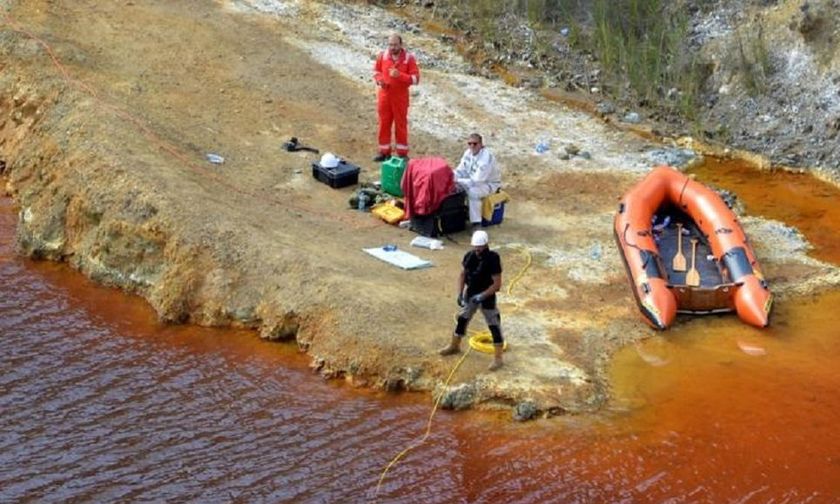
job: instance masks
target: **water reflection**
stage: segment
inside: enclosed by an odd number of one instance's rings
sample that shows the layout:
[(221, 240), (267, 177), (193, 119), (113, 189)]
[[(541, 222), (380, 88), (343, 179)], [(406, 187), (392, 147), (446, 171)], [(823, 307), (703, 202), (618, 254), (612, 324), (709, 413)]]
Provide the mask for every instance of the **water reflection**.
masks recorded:
[[(697, 477), (706, 477), (710, 483), (704, 485), (712, 495), (746, 496), (752, 490), (764, 489), (757, 500), (762, 502), (785, 496), (805, 500), (812, 494), (820, 496), (818, 501), (827, 502), (840, 495), (840, 435), (834, 427), (840, 418), (840, 378), (835, 371), (840, 349), (836, 328), (838, 316), (831, 308), (840, 304), (840, 292), (801, 300), (801, 304), (782, 303), (776, 306), (778, 323), (764, 331), (749, 328), (728, 317), (701, 318), (678, 326), (667, 334), (654, 336), (642, 344), (646, 352), (668, 355), (667, 366), (651, 366), (630, 348), (618, 354), (614, 367), (617, 404), (625, 404), (634, 411), (631, 421), (637, 432), (648, 432), (649, 441), (663, 442), (673, 433), (669, 442), (691, 457), (685, 461)], [(729, 495), (727, 488), (742, 489)]]
[[(293, 347), (263, 343), (251, 333), (158, 325), (143, 301), (94, 285), (60, 265), (24, 261), (13, 254), (11, 243), (15, 217), (8, 200), (0, 198), (0, 412), (0, 501), (121, 501), (354, 502), (375, 500), (372, 492), (383, 469), (396, 453), (423, 435), (431, 403), (427, 394), (390, 396), (323, 381), (307, 369), (308, 358)], [(777, 303), (771, 328), (752, 329), (731, 316), (689, 319), (618, 354), (612, 372), (614, 401), (600, 414), (515, 424), (504, 414), (438, 412), (429, 441), (410, 453), (388, 473), (379, 497), (384, 502), (830, 502), (840, 501), (840, 379), (835, 371), (840, 352), (837, 330), (840, 292)]]
[[(307, 369), (308, 359), (292, 347), (262, 343), (252, 333), (157, 325), (149, 308), (140, 300), (92, 284), (60, 265), (27, 262), (14, 258), (10, 238), (15, 218), (3, 199), (0, 248), (0, 346), (0, 410), (4, 413), (0, 442), (0, 500), (97, 501), (138, 500), (255, 501), (365, 501), (393, 447), (409, 442), (423, 427), (428, 407), (407, 397), (382, 397), (324, 382)], [(398, 482), (401, 490), (428, 493), (427, 481), (441, 481), (432, 488), (444, 487), (451, 435), (445, 427), (435, 436), (436, 458), (443, 466), (417, 465)]]

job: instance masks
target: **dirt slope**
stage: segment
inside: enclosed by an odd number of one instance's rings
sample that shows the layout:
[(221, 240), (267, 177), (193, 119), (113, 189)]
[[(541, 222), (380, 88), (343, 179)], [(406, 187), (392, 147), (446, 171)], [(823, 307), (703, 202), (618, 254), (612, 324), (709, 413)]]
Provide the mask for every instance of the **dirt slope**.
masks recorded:
[[(368, 78), (373, 55), (389, 31), (404, 23), (370, 6), (341, 6), (304, 1), (171, 1), (123, 2), (0, 1), (3, 13), (0, 49), (0, 158), (8, 162), (6, 191), (20, 204), (19, 249), (27, 255), (65, 261), (94, 279), (143, 295), (166, 321), (254, 327), (267, 339), (296, 339), (322, 373), (373, 386), (431, 391), (442, 382), (453, 363), (434, 354), (453, 329), (455, 278), (469, 235), (457, 234), (444, 251), (409, 250), (434, 262), (434, 268), (408, 273), (365, 255), (360, 249), (392, 242), (407, 250), (414, 235), (347, 208), (350, 189), (334, 190), (311, 179), (312, 154), (284, 152), (279, 145), (291, 136), (363, 165), (362, 179), (378, 179), (378, 168), (368, 160), (375, 150), (374, 89)], [(503, 326), (512, 346), (505, 369), (492, 375), (485, 372), (489, 357), (471, 356), (460, 369), (449, 407), (513, 405), (528, 401), (546, 413), (594, 411), (607, 399), (605, 363), (615, 348), (650, 334), (637, 317), (611, 236), (612, 211), (619, 196), (648, 168), (651, 145), (528, 92), (471, 76), (452, 50), (424, 33), (405, 36), (421, 60), (422, 84), (414, 91), (411, 115), (412, 156), (442, 155), (455, 162), (463, 148), (462, 140), (469, 131), (482, 131), (502, 161), (507, 188), (514, 198), (502, 226), (490, 229), (492, 244), (502, 255), (507, 281), (522, 273), (512, 292), (502, 297)], [(804, 278), (816, 283), (839, 283), (837, 270), (804, 257), (803, 243), (782, 243), (763, 249), (757, 245), (771, 283), (783, 263), (798, 261)], [(555, 153), (570, 142), (592, 155), (563, 161)], [(550, 155), (534, 156), (533, 143), (541, 135), (552, 140)], [(780, 223), (753, 221), (754, 228), (778, 230)], [(224, 165), (207, 163), (206, 153), (223, 155)]]

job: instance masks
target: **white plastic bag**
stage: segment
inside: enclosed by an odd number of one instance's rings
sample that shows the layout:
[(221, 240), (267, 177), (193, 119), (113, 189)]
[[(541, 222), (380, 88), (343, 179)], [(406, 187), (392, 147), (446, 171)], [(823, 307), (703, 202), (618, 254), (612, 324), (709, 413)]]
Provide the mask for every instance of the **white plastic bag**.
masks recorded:
[(434, 239), (422, 236), (416, 236), (410, 243), (409, 245), (421, 248), (425, 248), (433, 250), (441, 250), (444, 248), (443, 243), (441, 240)]

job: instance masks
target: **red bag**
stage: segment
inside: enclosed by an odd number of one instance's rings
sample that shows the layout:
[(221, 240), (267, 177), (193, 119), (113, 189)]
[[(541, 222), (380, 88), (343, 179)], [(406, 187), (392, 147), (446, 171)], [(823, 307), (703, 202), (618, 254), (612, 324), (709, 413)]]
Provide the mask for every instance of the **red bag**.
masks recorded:
[(445, 159), (438, 157), (427, 157), (425, 158), (410, 159), (402, 179), (401, 187), (404, 195), (406, 219), (414, 215), (430, 215), (437, 211), (442, 201), (453, 192), (455, 187), (453, 170)]

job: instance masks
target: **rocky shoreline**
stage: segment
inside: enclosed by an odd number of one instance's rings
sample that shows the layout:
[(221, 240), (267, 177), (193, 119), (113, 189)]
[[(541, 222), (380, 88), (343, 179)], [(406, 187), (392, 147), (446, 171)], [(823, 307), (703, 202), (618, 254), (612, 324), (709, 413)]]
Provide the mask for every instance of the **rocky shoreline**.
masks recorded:
[(414, 19), (424, 22), (446, 20), (461, 29), (457, 34), (443, 34), (440, 38), (456, 43), (473, 62), (471, 71), (491, 78), (502, 78), (522, 88), (556, 90), (570, 103), (578, 102), (613, 124), (633, 128), (641, 122), (649, 125), (648, 130), (662, 137), (694, 137), (703, 143), (751, 152), (762, 158), (763, 165), (810, 171), (825, 180), (840, 186), (840, 57), (835, 41), (840, 40), (840, 4), (835, 0), (801, 0), (779, 3), (738, 0), (720, 0), (713, 2), (686, 2), (681, 8), (690, 14), (687, 48), (709, 71), (700, 90), (698, 116), (694, 121), (663, 110), (678, 96), (676, 88), (663, 94), (663, 103), (634, 103), (629, 92), (623, 98), (605, 93), (600, 78), (602, 72), (592, 50), (571, 47), (568, 27), (544, 28), (510, 12), (495, 18), (491, 38), (457, 7), (426, 2), (396, 2)]

